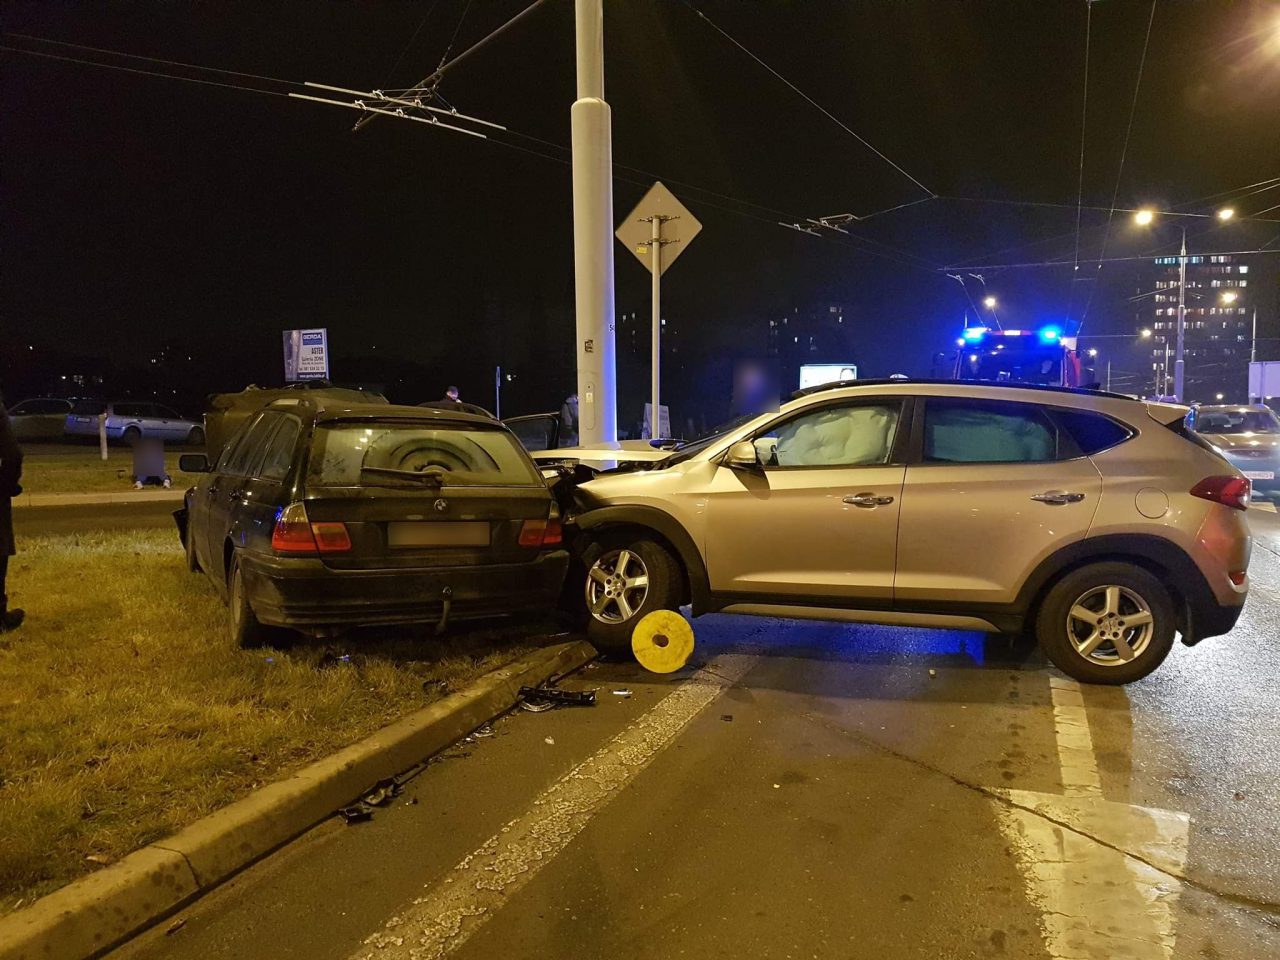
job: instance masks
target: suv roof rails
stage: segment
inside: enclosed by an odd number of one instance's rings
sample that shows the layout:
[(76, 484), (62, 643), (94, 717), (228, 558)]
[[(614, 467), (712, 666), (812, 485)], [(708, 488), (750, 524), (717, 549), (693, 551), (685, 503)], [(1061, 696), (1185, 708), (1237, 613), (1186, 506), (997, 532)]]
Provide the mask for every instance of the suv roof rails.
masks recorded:
[(1095, 396), (1141, 402), (1130, 396), (1107, 391), (1084, 388), (1021, 383), (1005, 381), (973, 380), (957, 380), (933, 378), (909, 378), (897, 377), (891, 378), (849, 380), (835, 381), (797, 390), (789, 396), (793, 400), (818, 393), (836, 389), (860, 386), (873, 386), (907, 384), (961, 385), (968, 384), (997, 388), (1041, 391), (1076, 395)]

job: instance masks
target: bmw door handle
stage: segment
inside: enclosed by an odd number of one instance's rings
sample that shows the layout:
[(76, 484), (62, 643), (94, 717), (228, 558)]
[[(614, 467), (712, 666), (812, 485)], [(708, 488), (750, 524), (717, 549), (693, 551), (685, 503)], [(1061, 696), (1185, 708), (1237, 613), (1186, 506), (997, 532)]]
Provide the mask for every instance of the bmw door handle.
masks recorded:
[(1053, 505), (1060, 505), (1071, 503), (1079, 502), (1085, 499), (1085, 494), (1076, 492), (1049, 491), (1044, 493), (1033, 495), (1030, 499), (1035, 501)]
[(846, 496), (842, 499), (842, 503), (867, 508), (894, 503), (894, 497), (886, 495), (876, 495), (869, 493), (861, 493), (859, 494)]

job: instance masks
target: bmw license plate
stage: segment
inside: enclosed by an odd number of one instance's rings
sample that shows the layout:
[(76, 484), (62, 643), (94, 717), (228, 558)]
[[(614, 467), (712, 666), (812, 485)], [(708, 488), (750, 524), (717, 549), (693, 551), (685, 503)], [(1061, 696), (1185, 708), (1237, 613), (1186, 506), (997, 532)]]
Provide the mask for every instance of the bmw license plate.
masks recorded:
[(430, 547), (481, 547), (490, 545), (490, 528), (488, 523), (483, 521), (443, 521), (439, 522), (393, 522), (388, 525), (388, 545), (393, 548)]
[(1251, 480), (1271, 480), (1275, 479), (1275, 471), (1247, 471), (1242, 471), (1245, 477)]

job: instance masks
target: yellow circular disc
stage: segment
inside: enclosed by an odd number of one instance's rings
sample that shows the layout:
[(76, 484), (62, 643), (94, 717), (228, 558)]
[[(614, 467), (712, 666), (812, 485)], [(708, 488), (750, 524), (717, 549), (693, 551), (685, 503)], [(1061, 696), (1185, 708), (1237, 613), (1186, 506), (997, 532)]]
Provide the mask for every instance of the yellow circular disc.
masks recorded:
[(657, 673), (670, 673), (681, 669), (691, 657), (694, 647), (694, 634), (691, 625), (678, 612), (667, 610), (658, 610), (648, 614), (637, 623), (632, 633), (632, 650), (639, 663), (649, 671)]

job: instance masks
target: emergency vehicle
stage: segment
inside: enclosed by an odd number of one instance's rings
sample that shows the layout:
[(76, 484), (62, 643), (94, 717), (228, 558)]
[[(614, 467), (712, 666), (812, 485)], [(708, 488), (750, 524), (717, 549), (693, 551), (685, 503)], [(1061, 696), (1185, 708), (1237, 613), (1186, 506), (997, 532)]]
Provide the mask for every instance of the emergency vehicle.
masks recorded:
[(975, 380), (1009, 382), (1071, 387), (1087, 387), (1093, 384), (1093, 369), (1084, 366), (1077, 348), (1077, 337), (1065, 335), (1060, 327), (1049, 325), (1034, 330), (1018, 329), (993, 329), (983, 326), (966, 328), (958, 339), (952, 378), (958, 380)]

